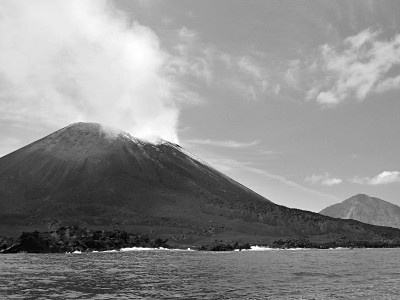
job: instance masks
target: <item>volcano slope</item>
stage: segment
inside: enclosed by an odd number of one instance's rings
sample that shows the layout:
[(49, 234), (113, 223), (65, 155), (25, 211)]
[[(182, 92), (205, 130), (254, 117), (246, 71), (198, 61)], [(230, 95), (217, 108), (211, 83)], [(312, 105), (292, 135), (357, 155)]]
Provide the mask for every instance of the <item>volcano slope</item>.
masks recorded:
[(93, 123), (75, 123), (12, 153), (0, 158), (0, 235), (17, 235), (24, 231), (38, 230), (43, 231), (52, 230), (62, 226), (78, 225), (93, 229), (116, 229), (146, 234), (152, 237), (167, 238), (170, 245), (197, 245), (211, 243), (216, 241), (267, 244), (279, 239), (304, 237), (315, 242), (326, 242), (340, 239), (376, 241), (400, 239), (400, 230), (364, 224), (357, 221), (336, 219), (310, 212), (287, 208), (273, 203), (219, 172), (176, 145), (165, 141), (153, 144), (136, 139), (124, 132), (105, 130), (101, 125)]

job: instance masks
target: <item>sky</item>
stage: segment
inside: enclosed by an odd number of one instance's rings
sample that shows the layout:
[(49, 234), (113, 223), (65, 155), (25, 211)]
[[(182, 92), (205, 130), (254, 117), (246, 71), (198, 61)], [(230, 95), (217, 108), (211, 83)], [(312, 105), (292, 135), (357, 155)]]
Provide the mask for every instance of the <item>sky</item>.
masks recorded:
[(313, 1), (163, 0), (78, 0), (65, 1), (57, 0), (0, 0), (0, 157), (76, 121), (98, 122), (125, 130), (134, 136), (153, 141), (160, 137), (175, 142), (227, 175), (277, 204), (318, 212), (327, 206), (340, 202), (358, 193), (363, 193), (400, 205), (400, 134), (400, 2), (396, 0)]

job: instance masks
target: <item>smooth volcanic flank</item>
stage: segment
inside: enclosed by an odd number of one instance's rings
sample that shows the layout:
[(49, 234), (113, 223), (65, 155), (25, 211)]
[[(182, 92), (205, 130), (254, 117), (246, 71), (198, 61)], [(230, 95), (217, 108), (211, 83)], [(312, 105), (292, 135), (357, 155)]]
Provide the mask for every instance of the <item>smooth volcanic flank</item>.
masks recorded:
[(93, 123), (77, 123), (66, 127), (10, 154), (0, 158), (0, 234), (9, 235), (25, 231), (54, 229), (61, 226), (79, 225), (95, 229), (119, 229), (131, 232), (139, 232), (156, 237), (168, 238), (170, 244), (202, 244), (214, 241), (264, 243), (286, 237), (305, 237), (317, 241), (325, 241), (338, 239), (380, 240), (384, 237), (400, 238), (400, 230), (364, 224), (356, 221), (335, 219), (310, 212), (287, 208), (273, 203), (219, 172), (176, 145), (165, 141), (153, 144), (136, 139), (123, 132), (105, 129), (101, 125)]

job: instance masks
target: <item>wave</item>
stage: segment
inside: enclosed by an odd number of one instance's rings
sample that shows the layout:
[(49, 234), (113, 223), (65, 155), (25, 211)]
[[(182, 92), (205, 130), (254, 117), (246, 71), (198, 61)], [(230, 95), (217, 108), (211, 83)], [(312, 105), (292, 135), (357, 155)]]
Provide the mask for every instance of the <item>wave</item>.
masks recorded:
[(339, 247), (335, 248), (324, 249), (308, 248), (275, 248), (263, 246), (254, 245), (256, 246), (251, 246), (251, 248), (249, 249), (236, 249), (233, 251), (280, 251), (284, 250), (285, 251), (289, 251), (310, 250), (348, 250), (352, 248)]
[[(91, 251), (84, 251), (84, 252), (77, 250), (73, 252), (68, 252), (67, 254), (98, 253), (112, 253), (123, 252), (146, 251), (199, 251), (189, 248), (185, 249), (169, 248), (165, 248), (161, 247), (157, 248), (143, 247), (131, 247), (127, 248), (122, 248), (118, 250), (114, 249), (113, 250), (95, 251), (97, 250)], [(341, 247), (325, 249), (303, 248), (289, 248), (285, 249), (281, 248), (274, 248), (266, 246), (261, 246), (255, 245), (250, 247), (250, 249), (236, 249), (233, 251), (237, 252), (241, 251), (245, 252), (278, 251), (288, 251), (311, 250), (348, 250), (352, 248)], [(230, 251), (220, 251), (223, 252), (232, 252)]]
[(269, 247), (261, 246), (254, 245), (256, 246), (251, 246), (250, 249), (235, 249), (235, 251), (266, 251), (277, 250), (277, 249)]
[[(196, 251), (190, 248), (184, 249), (175, 249), (159, 247), (160, 248), (141, 247), (130, 247), (128, 248), (122, 248), (118, 250), (114, 249), (115, 250), (94, 251), (89, 251), (92, 253), (107, 253), (124, 252), (143, 251)], [(82, 253), (78, 251), (74, 251), (76, 252), (71, 252), (74, 253)]]

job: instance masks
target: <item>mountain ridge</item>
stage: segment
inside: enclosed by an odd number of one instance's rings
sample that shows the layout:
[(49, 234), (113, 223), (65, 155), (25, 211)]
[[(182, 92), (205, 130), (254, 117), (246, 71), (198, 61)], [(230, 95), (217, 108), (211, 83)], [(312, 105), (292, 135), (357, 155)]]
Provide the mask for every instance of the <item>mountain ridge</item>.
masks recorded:
[(394, 227), (395, 228), (400, 228), (400, 207), (394, 204), (375, 197), (372, 197), (365, 194), (357, 194), (343, 201), (343, 202), (332, 205), (320, 211), (321, 214), (336, 218), (351, 219), (374, 225)]

